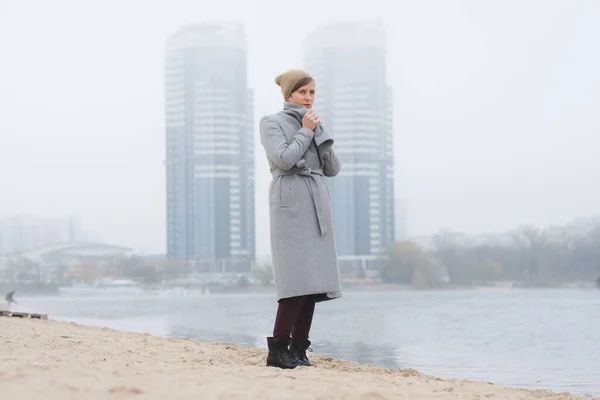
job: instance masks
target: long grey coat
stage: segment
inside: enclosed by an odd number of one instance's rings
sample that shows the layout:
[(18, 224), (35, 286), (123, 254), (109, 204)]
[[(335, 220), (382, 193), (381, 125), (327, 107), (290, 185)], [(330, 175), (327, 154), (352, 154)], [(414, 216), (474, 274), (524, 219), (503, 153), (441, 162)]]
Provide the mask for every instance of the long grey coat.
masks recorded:
[(336, 176), (342, 167), (332, 148), (334, 139), (320, 124), (314, 131), (302, 127), (301, 119), (308, 110), (303, 106), (285, 101), (283, 110), (274, 114), (263, 117), (260, 122), (261, 142), (266, 152), (273, 177), (269, 190), (271, 252), (278, 300), (290, 297), (304, 295), (316, 295), (317, 302), (341, 297), (341, 282), (337, 258), (332, 219), (330, 191), (325, 182), (324, 176)]

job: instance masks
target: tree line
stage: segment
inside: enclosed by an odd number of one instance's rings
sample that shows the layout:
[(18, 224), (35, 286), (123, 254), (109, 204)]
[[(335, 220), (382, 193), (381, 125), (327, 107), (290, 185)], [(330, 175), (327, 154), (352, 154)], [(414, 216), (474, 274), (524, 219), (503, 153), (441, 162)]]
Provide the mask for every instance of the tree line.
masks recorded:
[[(600, 224), (584, 234), (556, 234), (549, 230), (529, 226), (521, 228), (511, 233), (506, 243), (488, 244), (470, 244), (464, 242), (464, 235), (456, 232), (443, 231), (433, 236), (430, 247), (424, 248), (411, 241), (398, 241), (390, 243), (381, 251), (381, 256), (376, 265), (379, 276), (383, 282), (408, 285), (420, 288), (438, 287), (446, 285), (492, 285), (500, 281), (512, 281), (515, 285), (539, 287), (557, 286), (575, 282), (595, 282), (600, 288)], [(0, 273), (0, 282), (28, 282), (64, 284), (74, 279), (90, 283), (104, 277), (117, 277), (133, 279), (146, 285), (182, 277), (194, 272), (194, 268), (184, 261), (150, 260), (143, 257), (134, 256), (103, 263), (82, 263), (75, 266), (57, 265), (52, 268), (52, 277), (43, 276), (39, 264), (26, 259), (13, 260)], [(274, 278), (272, 268), (267, 261), (258, 261), (252, 270), (254, 279), (264, 285), (271, 285)]]
[(549, 230), (526, 226), (510, 234), (510, 242), (501, 244), (473, 244), (463, 243), (464, 236), (458, 233), (444, 231), (433, 236), (431, 248), (425, 249), (410, 241), (399, 241), (388, 244), (382, 252), (383, 256), (378, 266), (381, 279), (385, 282), (412, 285), (418, 287), (432, 287), (448, 284), (464, 285), (483, 284), (492, 284), (499, 281), (512, 281), (521, 286), (553, 286), (582, 281), (593, 282), (600, 279), (600, 224), (585, 234), (575, 235), (564, 234), (556, 235)]

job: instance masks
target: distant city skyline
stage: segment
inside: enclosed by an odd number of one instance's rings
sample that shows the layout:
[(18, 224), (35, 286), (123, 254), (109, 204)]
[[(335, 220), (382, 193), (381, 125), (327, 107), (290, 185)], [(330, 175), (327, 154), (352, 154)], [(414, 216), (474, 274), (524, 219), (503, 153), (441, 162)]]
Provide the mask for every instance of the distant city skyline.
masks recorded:
[(38, 248), (48, 246), (73, 242), (91, 240), (90, 234), (84, 230), (80, 216), (69, 216), (60, 218), (47, 218), (26, 214), (20, 214), (8, 217), (0, 218), (0, 256), (6, 256), (16, 254)]
[[(296, 24), (281, 16), (299, 16), (297, 5), (261, 0), (250, 2), (224, 0), (207, 6), (191, 0), (146, 2), (106, 0), (95, 5), (71, 0), (52, 2), (33, 0), (26, 2), (0, 2), (0, 46), (3, 56), (0, 70), (0, 216), (23, 213), (51, 217), (81, 215), (87, 229), (106, 242), (133, 248), (144, 254), (165, 254), (167, 223), (165, 156), (165, 43), (167, 36), (190, 22), (237, 21), (244, 26), (247, 43), (247, 87), (253, 89), (254, 107), (251, 117), (255, 143), (258, 137), (257, 120), (282, 108), (281, 92), (272, 79), (287, 68), (302, 67), (305, 36), (324, 25), (353, 21), (381, 21), (387, 36), (386, 82), (393, 90), (395, 197), (406, 199), (409, 237), (421, 237), (447, 229), (471, 234), (505, 232), (525, 223), (540, 227), (565, 225), (579, 217), (599, 215), (600, 191), (594, 183), (600, 174), (600, 159), (597, 155), (600, 102), (597, 83), (600, 55), (592, 50), (600, 33), (600, 2), (554, 0), (519, 2), (444, 1), (391, 3), (381, 0), (351, 5), (310, 0), (302, 3), (311, 16)], [(255, 146), (255, 178), (256, 252), (261, 258), (269, 254), (268, 185), (271, 178), (262, 148)]]

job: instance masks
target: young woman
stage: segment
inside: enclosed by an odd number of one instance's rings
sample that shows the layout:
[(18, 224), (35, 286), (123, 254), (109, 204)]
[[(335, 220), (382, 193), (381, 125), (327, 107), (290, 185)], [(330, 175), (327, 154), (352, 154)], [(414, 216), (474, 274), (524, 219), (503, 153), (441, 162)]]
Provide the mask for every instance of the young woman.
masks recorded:
[(276, 77), (275, 81), (281, 88), (284, 100), (283, 109), (277, 113), (263, 117), (260, 122), (261, 142), (265, 150), (273, 178), (269, 188), (271, 250), (277, 294), (278, 307), (272, 337), (267, 338), (268, 349), (267, 365), (283, 368), (294, 368), (299, 365), (310, 366), (306, 353), (310, 345), (309, 334), (316, 302), (334, 299), (341, 297), (341, 283), (333, 231), (330, 193), (324, 178), (336, 176), (342, 167), (332, 148), (334, 141), (330, 133), (324, 129), (318, 116), (312, 109), (315, 97), (315, 82), (309, 74), (301, 70), (290, 70)]

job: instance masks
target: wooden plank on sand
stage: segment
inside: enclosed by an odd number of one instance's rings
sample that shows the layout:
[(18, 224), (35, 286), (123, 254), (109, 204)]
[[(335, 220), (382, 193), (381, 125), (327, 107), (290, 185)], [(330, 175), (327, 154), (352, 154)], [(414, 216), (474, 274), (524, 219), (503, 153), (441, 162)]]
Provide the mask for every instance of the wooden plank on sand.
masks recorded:
[(4, 311), (0, 310), (0, 316), (10, 317), (23, 318), (29, 318), (45, 320), (49, 319), (47, 314), (28, 313), (22, 312), (18, 312)]

